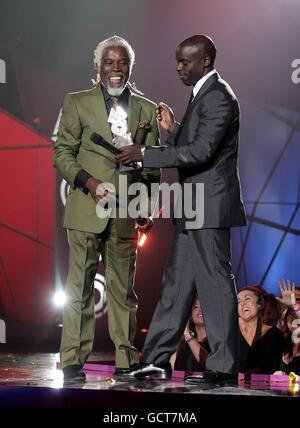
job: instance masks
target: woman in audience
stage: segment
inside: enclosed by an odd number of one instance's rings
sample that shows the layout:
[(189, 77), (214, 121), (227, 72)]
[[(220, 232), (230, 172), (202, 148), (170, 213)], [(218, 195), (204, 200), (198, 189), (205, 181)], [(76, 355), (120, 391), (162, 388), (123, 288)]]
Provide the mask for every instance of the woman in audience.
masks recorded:
[(281, 297), (275, 297), (279, 305), (279, 312), (280, 314), (277, 326), (282, 332), (285, 327), (285, 316), (288, 308), (293, 308), (297, 301), (297, 299), (300, 301), (299, 289), (296, 288), (294, 283), (292, 283), (288, 280), (283, 279), (278, 282), (281, 294)]
[(256, 286), (247, 286), (240, 290), (238, 294), (238, 305), (239, 323), (241, 335), (241, 358), (240, 371), (247, 373), (259, 373), (270, 374), (274, 372), (279, 365), (280, 360), (283, 349), (283, 336), (280, 330), (275, 327), (271, 327), (263, 322), (264, 302), (264, 293), (260, 287)]
[(196, 296), (191, 310), (191, 315), (185, 329), (183, 337), (179, 344), (177, 352), (172, 355), (170, 362), (175, 370), (192, 371), (203, 371), (205, 368), (205, 363), (210, 350), (207, 339), (206, 334), (203, 316), (198, 296)]
[(274, 373), (279, 374), (288, 374), (293, 372), (300, 376), (300, 302), (296, 300), (295, 288), (295, 284), (288, 281), (286, 282), (283, 280), (279, 283), (282, 297), (277, 299), (288, 309), (285, 312), (282, 323), (282, 330), (284, 338), (284, 349), (280, 365), (280, 370)]

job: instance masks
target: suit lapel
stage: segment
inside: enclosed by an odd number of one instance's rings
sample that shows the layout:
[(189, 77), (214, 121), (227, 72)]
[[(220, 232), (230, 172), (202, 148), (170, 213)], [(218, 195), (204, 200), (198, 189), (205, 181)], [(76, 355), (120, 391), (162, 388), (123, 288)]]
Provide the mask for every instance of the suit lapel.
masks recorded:
[[(108, 118), (104, 98), (102, 92), (98, 85), (92, 93), (91, 99), (90, 100), (91, 104), (91, 108), (95, 113), (95, 131), (100, 133), (103, 138), (108, 142), (112, 143), (112, 135), (110, 125), (107, 121)], [(137, 130), (141, 115), (141, 106), (137, 98), (130, 92), (128, 102), (128, 132), (132, 132), (131, 133), (133, 139)]]
[(128, 109), (128, 129), (132, 136), (132, 140), (134, 137), (138, 128), (138, 125), (140, 121), (141, 113), (141, 106), (139, 102), (137, 97), (135, 97), (131, 92), (129, 96)]
[(210, 87), (213, 84), (220, 78), (219, 74), (216, 72), (207, 79), (198, 92), (196, 96), (191, 104), (191, 106), (195, 105), (195, 104), (201, 97)]
[(101, 89), (97, 86), (92, 94), (91, 101), (90, 99), (91, 104), (91, 108), (95, 113), (95, 131), (100, 133), (101, 135), (107, 142), (112, 143), (112, 135), (110, 125), (107, 121), (108, 119), (107, 112), (103, 96)]
[(203, 94), (209, 89), (212, 84), (216, 82), (220, 77), (218, 73), (216, 72), (208, 78), (198, 92), (196, 96), (193, 101), (188, 104), (186, 111), (180, 125), (180, 127), (178, 131), (176, 136), (175, 143), (176, 145), (182, 130), (185, 122), (189, 114), (195, 106)]

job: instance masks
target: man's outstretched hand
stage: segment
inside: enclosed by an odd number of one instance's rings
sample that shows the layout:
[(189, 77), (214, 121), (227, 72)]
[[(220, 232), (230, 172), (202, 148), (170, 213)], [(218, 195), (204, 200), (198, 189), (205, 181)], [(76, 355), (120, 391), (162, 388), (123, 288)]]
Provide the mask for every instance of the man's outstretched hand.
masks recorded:
[(133, 162), (139, 162), (143, 160), (143, 155), (141, 149), (141, 145), (137, 144), (132, 144), (120, 148), (119, 150), (123, 151), (122, 152), (122, 153), (116, 156), (117, 161), (125, 165), (126, 165)]
[(160, 102), (156, 107), (155, 111), (156, 117), (156, 118), (159, 122), (160, 126), (169, 133), (173, 131), (175, 126), (175, 120), (173, 110), (166, 104), (162, 102)]

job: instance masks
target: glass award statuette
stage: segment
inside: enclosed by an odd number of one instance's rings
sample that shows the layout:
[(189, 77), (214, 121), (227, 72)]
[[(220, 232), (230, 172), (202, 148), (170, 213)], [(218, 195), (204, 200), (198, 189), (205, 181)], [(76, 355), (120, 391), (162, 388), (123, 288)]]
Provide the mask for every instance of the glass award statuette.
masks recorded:
[[(112, 107), (109, 114), (108, 121), (111, 125), (111, 130), (114, 137), (112, 141), (116, 148), (120, 149), (122, 147), (132, 144), (132, 140), (131, 133), (128, 133), (127, 116), (126, 112), (118, 105), (116, 107)], [(127, 166), (120, 164), (119, 167), (120, 172), (135, 170), (141, 168), (141, 164), (140, 166), (139, 163), (133, 163)]]

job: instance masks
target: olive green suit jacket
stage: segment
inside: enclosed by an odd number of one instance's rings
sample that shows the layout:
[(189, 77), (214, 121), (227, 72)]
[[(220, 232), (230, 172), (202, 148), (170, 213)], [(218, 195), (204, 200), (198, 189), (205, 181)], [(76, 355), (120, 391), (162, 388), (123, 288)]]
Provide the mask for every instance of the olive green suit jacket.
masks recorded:
[[(160, 169), (147, 169), (119, 173), (119, 166), (113, 154), (91, 141), (90, 137), (93, 132), (100, 134), (106, 141), (112, 144), (112, 136), (106, 108), (101, 88), (97, 86), (89, 90), (67, 94), (65, 98), (58, 133), (58, 137), (54, 149), (54, 164), (70, 186), (65, 209), (64, 220), (64, 227), (91, 233), (101, 233), (106, 228), (109, 218), (99, 218), (96, 213), (96, 204), (89, 193), (85, 193), (80, 189), (76, 187), (74, 181), (76, 176), (82, 169), (92, 176), (104, 182), (112, 183), (118, 192), (119, 174), (127, 174), (128, 185), (137, 182), (142, 182), (149, 188), (152, 183), (160, 182)], [(159, 145), (159, 132), (155, 115), (155, 104), (147, 99), (130, 92), (128, 106), (128, 132), (130, 132), (134, 142), (146, 146)], [(128, 218), (116, 218), (116, 229), (119, 237), (135, 237), (137, 233), (134, 219)], [(148, 215), (151, 215), (157, 194), (149, 196)], [(143, 121), (147, 122), (146, 128), (142, 129), (138, 125)]]

